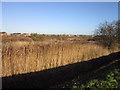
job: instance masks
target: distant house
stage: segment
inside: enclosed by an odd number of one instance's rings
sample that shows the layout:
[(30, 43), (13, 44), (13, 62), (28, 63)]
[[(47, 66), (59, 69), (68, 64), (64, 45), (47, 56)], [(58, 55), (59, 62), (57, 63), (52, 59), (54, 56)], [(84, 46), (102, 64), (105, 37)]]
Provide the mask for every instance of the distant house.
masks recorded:
[(95, 37), (95, 35), (92, 35), (92, 37)]
[(66, 35), (69, 37), (71, 37), (71, 35)]
[(0, 35), (3, 36), (7, 36), (7, 33), (5, 32), (0, 32)]
[(26, 37), (31, 35), (27, 33), (23, 33), (22, 36), (26, 36)]

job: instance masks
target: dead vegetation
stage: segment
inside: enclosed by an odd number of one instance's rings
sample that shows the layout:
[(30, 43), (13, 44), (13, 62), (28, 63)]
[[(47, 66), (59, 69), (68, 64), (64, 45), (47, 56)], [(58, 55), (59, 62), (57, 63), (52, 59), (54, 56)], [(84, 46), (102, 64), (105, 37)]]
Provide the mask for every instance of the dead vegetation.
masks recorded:
[[(75, 40), (69, 40), (67, 36), (66, 39), (58, 39), (54, 38), (59, 36), (55, 36), (50, 39), (50, 37), (44, 36), (48, 39), (42, 40), (40, 39), (36, 41), (29, 37), (24, 37), (24, 40), (21, 40), (18, 36), (17, 39), (9, 36), (10, 37), (3, 37), (2, 50), (2, 77), (14, 75), (19, 74), (32, 72), (39, 71), (46, 69), (55, 67), (62, 66), (73, 63), (88, 60), (102, 56), (107, 55), (112, 52), (118, 51), (118, 49), (110, 51), (106, 48), (98, 45), (94, 42), (85, 40), (75, 36), (73, 38), (77, 39)], [(78, 41), (76, 43), (76, 40), (80, 40)], [(59, 38), (61, 38), (60, 35)], [(28, 39), (29, 38), (29, 41)], [(5, 40), (7, 41), (4, 41)]]

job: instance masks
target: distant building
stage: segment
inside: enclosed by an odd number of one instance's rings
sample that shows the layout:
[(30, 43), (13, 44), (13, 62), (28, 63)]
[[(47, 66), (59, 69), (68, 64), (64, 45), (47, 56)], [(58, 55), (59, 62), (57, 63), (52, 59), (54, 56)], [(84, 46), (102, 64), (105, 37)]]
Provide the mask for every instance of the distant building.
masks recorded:
[(68, 35), (68, 37), (71, 37), (71, 35)]
[(22, 36), (26, 36), (26, 37), (31, 35), (27, 33), (23, 33)]
[(7, 33), (5, 32), (0, 32), (0, 35), (3, 36), (7, 36)]
[(95, 35), (92, 35), (92, 37), (95, 37)]

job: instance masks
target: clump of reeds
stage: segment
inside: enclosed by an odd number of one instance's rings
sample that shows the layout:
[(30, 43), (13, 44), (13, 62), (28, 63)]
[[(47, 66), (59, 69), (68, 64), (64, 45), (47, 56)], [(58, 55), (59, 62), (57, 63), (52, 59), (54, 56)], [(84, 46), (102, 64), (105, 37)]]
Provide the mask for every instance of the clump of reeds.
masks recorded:
[(101, 56), (109, 54), (109, 51), (106, 49), (93, 43), (81, 44), (82, 43), (68, 42), (60, 42), (54, 43), (56, 42), (50, 43), (45, 43), (34, 41), (17, 41), (15, 42), (11, 41), (13, 42), (3, 43), (2, 48), (2, 77), (8, 76), (12, 75), (25, 73), (38, 71), (50, 68), (61, 66), (77, 62), (79, 62), (92, 59), (92, 58), (96, 58)]

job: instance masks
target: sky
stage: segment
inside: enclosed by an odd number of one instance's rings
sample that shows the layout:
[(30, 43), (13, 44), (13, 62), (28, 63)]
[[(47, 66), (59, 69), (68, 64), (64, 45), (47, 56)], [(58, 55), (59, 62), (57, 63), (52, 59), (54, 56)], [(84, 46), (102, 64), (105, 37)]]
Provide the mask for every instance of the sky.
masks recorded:
[(0, 31), (2, 28), (2, 3), (0, 1)]
[(95, 29), (98, 27), (99, 23), (102, 23), (106, 21), (110, 22), (114, 20), (118, 20), (118, 3), (116, 2), (3, 2), (2, 5), (2, 31), (4, 31), (9, 33), (13, 33), (17, 32), (22, 33), (32, 33), (51, 34), (76, 34), (89, 35), (93, 34)]

